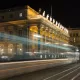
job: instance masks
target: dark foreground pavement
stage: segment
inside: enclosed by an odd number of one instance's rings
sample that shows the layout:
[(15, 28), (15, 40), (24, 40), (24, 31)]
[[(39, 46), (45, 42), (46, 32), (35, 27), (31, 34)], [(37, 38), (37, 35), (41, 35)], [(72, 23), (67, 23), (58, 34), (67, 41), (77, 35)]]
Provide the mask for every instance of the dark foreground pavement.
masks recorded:
[(60, 66), (58, 66), (46, 69), (33, 72), (24, 74), (22, 75), (12, 77), (5, 79), (0, 79), (3, 80), (80, 80), (80, 63), (78, 62), (79, 63), (68, 64)]

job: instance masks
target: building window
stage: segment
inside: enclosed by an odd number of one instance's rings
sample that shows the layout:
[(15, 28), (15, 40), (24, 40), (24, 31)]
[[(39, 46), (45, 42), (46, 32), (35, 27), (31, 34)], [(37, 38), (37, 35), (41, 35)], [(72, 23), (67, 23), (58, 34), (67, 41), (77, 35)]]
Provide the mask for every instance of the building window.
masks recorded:
[(9, 30), (9, 34), (12, 34), (14, 32), (10, 31)]
[(76, 37), (78, 37), (78, 33), (76, 33)]
[(4, 39), (4, 32), (0, 32), (0, 37), (1, 35), (0, 40), (2, 40)]
[(13, 44), (9, 44), (8, 47), (8, 54), (10, 55), (14, 55), (12, 54), (13, 52)]
[(4, 19), (4, 16), (1, 16), (2, 19)]
[(75, 37), (75, 33), (73, 33), (73, 37)]
[(0, 44), (0, 55), (3, 55), (4, 53), (4, 45), (2, 44)]
[(22, 44), (18, 44), (17, 47), (17, 54), (22, 55), (23, 51), (23, 45)]
[(72, 37), (72, 34), (70, 34), (70, 37)]
[(19, 17), (22, 17), (22, 13), (19, 13)]
[(10, 18), (13, 18), (13, 14), (10, 14)]
[(22, 30), (19, 30), (19, 36), (22, 36)]

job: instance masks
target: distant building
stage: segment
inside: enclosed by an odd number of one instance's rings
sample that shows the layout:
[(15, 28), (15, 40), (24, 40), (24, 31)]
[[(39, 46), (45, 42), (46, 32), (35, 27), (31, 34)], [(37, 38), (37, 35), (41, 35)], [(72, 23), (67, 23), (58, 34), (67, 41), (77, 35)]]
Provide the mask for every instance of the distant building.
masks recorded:
[(70, 34), (69, 43), (71, 44), (75, 46), (76, 46), (80, 47), (80, 29), (78, 28), (70, 28), (68, 29), (69, 31), (69, 36)]

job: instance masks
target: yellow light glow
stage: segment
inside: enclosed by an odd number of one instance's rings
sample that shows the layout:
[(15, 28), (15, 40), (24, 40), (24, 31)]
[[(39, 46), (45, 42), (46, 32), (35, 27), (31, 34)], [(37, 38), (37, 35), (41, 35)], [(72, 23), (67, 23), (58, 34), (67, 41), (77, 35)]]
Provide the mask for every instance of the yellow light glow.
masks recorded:
[(37, 26), (31, 26), (30, 29), (30, 31), (37, 32), (38, 32), (38, 30)]

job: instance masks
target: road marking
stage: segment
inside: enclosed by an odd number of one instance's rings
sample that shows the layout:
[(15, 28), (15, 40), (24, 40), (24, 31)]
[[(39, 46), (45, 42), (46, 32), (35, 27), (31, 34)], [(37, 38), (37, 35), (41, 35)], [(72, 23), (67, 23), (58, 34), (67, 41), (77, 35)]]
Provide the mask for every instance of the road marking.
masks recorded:
[(63, 76), (56, 80), (60, 80), (65, 77), (74, 72), (79, 69), (80, 69), (80, 67), (76, 69), (67, 74)]
[(80, 74), (79, 72), (78, 74), (71, 79), (71, 80), (75, 80)]
[(44, 79), (42, 80), (47, 80), (60, 74), (70, 70), (79, 66), (80, 66), (80, 65), (78, 65), (72, 68), (70, 68), (59, 73), (51, 76)]

